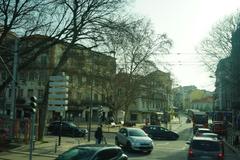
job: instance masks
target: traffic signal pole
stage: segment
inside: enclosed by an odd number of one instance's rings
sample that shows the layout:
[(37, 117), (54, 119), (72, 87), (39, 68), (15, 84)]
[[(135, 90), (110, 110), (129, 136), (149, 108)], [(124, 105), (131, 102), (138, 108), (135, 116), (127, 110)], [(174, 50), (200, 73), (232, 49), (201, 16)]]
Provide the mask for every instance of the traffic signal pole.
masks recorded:
[(32, 153), (34, 149), (35, 139), (35, 116), (37, 104), (37, 98), (34, 96), (30, 98), (30, 102), (31, 100), (30, 104), (31, 120), (32, 120), (31, 124), (31, 128), (30, 141), (29, 157), (29, 160), (32, 160)]
[(60, 112), (60, 121), (59, 130), (58, 134), (59, 132), (58, 142), (58, 146), (62, 145), (61, 144), (62, 128), (62, 114)]
[(35, 124), (34, 126), (35, 122), (35, 112), (32, 112), (31, 118), (32, 116), (32, 120), (31, 125), (32, 123), (31, 127), (31, 131), (30, 144), (30, 149), (29, 160), (32, 160), (32, 153), (34, 149), (35, 141)]
[(14, 51), (13, 68), (13, 72), (12, 79), (11, 90), (12, 102), (11, 106), (10, 119), (12, 120), (11, 124), (12, 122), (12, 127), (10, 131), (11, 137), (13, 140), (14, 138), (14, 129), (16, 117), (16, 91), (17, 75), (18, 59), (18, 39), (16, 36), (14, 47)]

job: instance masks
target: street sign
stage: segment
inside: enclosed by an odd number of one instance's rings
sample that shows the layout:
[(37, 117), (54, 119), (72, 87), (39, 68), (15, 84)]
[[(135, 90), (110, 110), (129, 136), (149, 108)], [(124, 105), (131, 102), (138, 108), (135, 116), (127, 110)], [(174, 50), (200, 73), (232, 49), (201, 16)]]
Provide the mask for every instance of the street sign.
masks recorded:
[(68, 99), (68, 94), (62, 94), (58, 93), (60, 94), (49, 94), (48, 97), (50, 99)]
[(60, 112), (68, 110), (68, 107), (66, 106), (48, 106), (48, 110), (51, 111), (56, 111)]
[(52, 105), (67, 105), (68, 104), (68, 100), (49, 100), (49, 103), (47, 104)]
[(65, 82), (69, 81), (69, 76), (59, 75), (57, 76), (50, 76), (50, 81), (57, 82), (61, 81), (65, 81)]
[(67, 93), (68, 92), (68, 88), (63, 87), (65, 88), (58, 88), (54, 87), (56, 88), (49, 88), (49, 92), (51, 93), (52, 92), (56, 94), (58, 92), (63, 93)]
[(68, 94), (69, 88), (68, 90), (69, 81), (68, 83), (69, 77), (70, 76), (61, 75), (57, 75), (59, 76), (50, 76), (49, 88), (48, 103), (48, 110), (53, 111), (57, 111), (61, 112), (67, 110), (68, 100)]
[(53, 87), (60, 86), (58, 87), (63, 86), (68, 86), (69, 84), (69, 82), (57, 82), (53, 81), (55, 82), (51, 82), (50, 81), (49, 86)]

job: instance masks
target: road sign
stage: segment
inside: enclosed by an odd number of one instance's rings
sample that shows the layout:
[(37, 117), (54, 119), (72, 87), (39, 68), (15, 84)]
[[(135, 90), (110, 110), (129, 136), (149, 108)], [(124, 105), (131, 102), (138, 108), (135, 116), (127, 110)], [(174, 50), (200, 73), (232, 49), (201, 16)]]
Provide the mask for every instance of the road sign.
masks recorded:
[(65, 88), (58, 88), (54, 87), (56, 88), (49, 88), (49, 92), (51, 93), (52, 92), (56, 94), (57, 93), (67, 93), (68, 92), (68, 88), (63, 87)]
[(54, 82), (50, 82), (49, 85), (49, 86), (53, 87), (60, 86), (58, 87), (63, 86), (68, 86), (69, 84), (69, 82), (64, 82), (60, 81), (62, 82), (58, 82), (52, 81)]
[(67, 110), (68, 100), (68, 90), (69, 81), (68, 83), (69, 77), (70, 76), (61, 75), (57, 75), (59, 76), (50, 76), (49, 88), (48, 103), (48, 110), (53, 111), (59, 111), (59, 112)]
[(51, 111), (58, 111), (59, 112), (68, 110), (68, 107), (66, 106), (48, 106), (48, 110)]
[(65, 93), (61, 94), (60, 93), (58, 94), (49, 94), (48, 97), (50, 99), (68, 99), (68, 94), (63, 94)]
[(52, 105), (67, 105), (68, 104), (68, 100), (49, 100), (49, 103), (47, 104)]

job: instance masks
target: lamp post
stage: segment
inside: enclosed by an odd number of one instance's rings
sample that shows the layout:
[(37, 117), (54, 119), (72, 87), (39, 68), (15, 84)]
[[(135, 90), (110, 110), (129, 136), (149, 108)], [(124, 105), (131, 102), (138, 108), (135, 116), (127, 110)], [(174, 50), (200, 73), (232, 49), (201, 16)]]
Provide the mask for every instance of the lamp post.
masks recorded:
[(12, 81), (11, 88), (11, 101), (12, 101), (11, 106), (10, 119), (12, 120), (11, 124), (12, 123), (11, 136), (12, 140), (14, 137), (14, 126), (16, 125), (14, 125), (16, 118), (16, 91), (17, 75), (18, 59), (18, 38), (15, 36), (14, 48), (13, 53), (14, 51), (13, 67)]
[(91, 79), (90, 94), (90, 103), (89, 112), (88, 127), (88, 141), (90, 141), (91, 133), (92, 117), (93, 101), (93, 81), (94, 75), (93, 77), (94, 63), (94, 56), (93, 54), (95, 53), (91, 52), (90, 51), (91, 57), (91, 64), (92, 62), (91, 67)]

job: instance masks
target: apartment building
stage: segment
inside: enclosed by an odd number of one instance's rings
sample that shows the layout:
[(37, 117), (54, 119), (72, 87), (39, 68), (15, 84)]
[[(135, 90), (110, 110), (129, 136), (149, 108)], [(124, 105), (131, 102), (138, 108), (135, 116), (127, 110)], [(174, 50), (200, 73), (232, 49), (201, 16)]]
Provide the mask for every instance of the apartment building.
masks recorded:
[(162, 71), (158, 70), (153, 72), (152, 72), (147, 75), (143, 77), (142, 84), (141, 82), (139, 93), (136, 99), (135, 103), (132, 104), (129, 109), (129, 115), (128, 120), (140, 123), (145, 123), (143, 122), (148, 121), (151, 123), (151, 121), (156, 121), (156, 118), (162, 118), (164, 112), (168, 112), (169, 111), (171, 106), (172, 106), (172, 92), (171, 94), (172, 88), (172, 81), (170, 77), (170, 73), (166, 73)]
[[(110, 110), (106, 100), (109, 96), (110, 90), (109, 86), (112, 78), (116, 71), (116, 63), (114, 58), (98, 52), (92, 51), (81, 45), (77, 45), (68, 52), (66, 62), (60, 67), (59, 71), (64, 73), (70, 77), (69, 84), (69, 99), (68, 109), (65, 113), (65, 118), (73, 120), (77, 118), (82, 121), (87, 121), (89, 117), (89, 108), (92, 107), (93, 115), (93, 121), (97, 120), (97, 110), (99, 106), (103, 106), (104, 116), (107, 117)], [(43, 49), (36, 59), (26, 66), (17, 72), (16, 104), (16, 115), (19, 119), (29, 115), (23, 111), (25, 106), (29, 105), (29, 98), (35, 95), (38, 99), (38, 107), (41, 108), (43, 104), (45, 92), (48, 92), (47, 84), (49, 80), (49, 76), (51, 76), (54, 69), (58, 64), (62, 55), (68, 43), (58, 42), (47, 49)], [(35, 45), (36, 43), (49, 40), (49, 37), (39, 35), (35, 35), (22, 39), (20, 47), (20, 54), (24, 54), (25, 49)], [(11, 102), (11, 86), (8, 86), (5, 91), (4, 96), (4, 104), (1, 109), (4, 114), (10, 114)], [(3, 83), (7, 76), (7, 71), (1, 68), (0, 71), (0, 83)], [(58, 118), (59, 113), (53, 111), (49, 111), (48, 120)], [(19, 61), (22, 62), (29, 60), (31, 57), (22, 55)], [(41, 111), (39, 116), (41, 118)]]

